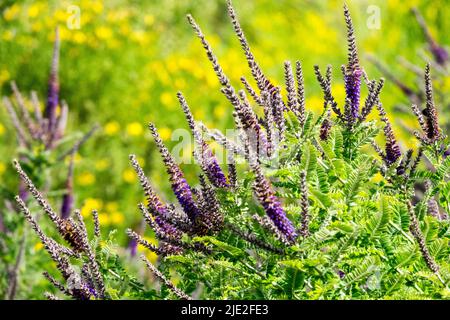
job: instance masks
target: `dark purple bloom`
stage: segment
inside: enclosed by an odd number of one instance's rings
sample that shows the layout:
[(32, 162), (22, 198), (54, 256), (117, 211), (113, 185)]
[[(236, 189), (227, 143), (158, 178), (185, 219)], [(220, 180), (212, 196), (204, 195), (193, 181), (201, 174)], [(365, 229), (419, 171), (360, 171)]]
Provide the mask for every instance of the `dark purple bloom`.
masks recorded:
[(322, 141), (326, 141), (328, 138), (330, 134), (332, 126), (331, 117), (331, 116), (330, 112), (327, 112), (327, 116), (326, 117), (323, 121), (320, 128), (320, 134), (319, 136)]
[(58, 78), (59, 56), (59, 49), (60, 47), (59, 32), (57, 28), (55, 32), (55, 37), (54, 48), (49, 80), (48, 85), (48, 89), (47, 102), (45, 112), (45, 116), (48, 121), (48, 128), (49, 132), (53, 132), (56, 122), (57, 117), (56, 112), (59, 102), (59, 83)]
[(63, 197), (61, 209), (61, 219), (65, 219), (69, 218), (74, 203), (73, 190), (73, 178), (74, 158), (74, 154), (72, 154), (70, 162), (68, 174), (66, 182), (66, 192)]
[(359, 65), (359, 60), (357, 51), (356, 42), (353, 25), (348, 8), (345, 4), (344, 7), (344, 14), (347, 27), (348, 55), (348, 63), (345, 69), (344, 81), (345, 85), (346, 97), (350, 103), (350, 109), (349, 116), (351, 118), (346, 120), (353, 122), (359, 118), (360, 95), (361, 83), (362, 70)]
[(228, 187), (225, 175), (219, 165), (216, 157), (209, 146), (204, 140), (195, 125), (194, 118), (186, 101), (184, 97), (181, 92), (177, 92), (177, 97), (185, 115), (193, 135), (196, 142), (200, 148), (200, 154), (196, 154), (200, 156), (198, 160), (202, 169), (205, 173), (212, 184), (216, 187)]
[(135, 156), (136, 155), (130, 155), (130, 161), (137, 174), (144, 192), (147, 199), (149, 212), (154, 217), (146, 217), (149, 223), (154, 219), (157, 225), (158, 230), (164, 234), (172, 238), (181, 239), (182, 234), (181, 231), (167, 221), (170, 214), (168, 209), (165, 203), (164, 204), (153, 189), (142, 168), (139, 164)]
[(397, 161), (397, 159), (401, 156), (401, 152), (399, 147), (395, 140), (391, 140), (386, 142), (385, 152), (385, 156), (384, 160), (387, 166), (388, 165), (389, 166)]
[(27, 201), (29, 193), (26, 185), (23, 181), (20, 181), (19, 186), (19, 196), (23, 201)]
[(172, 185), (172, 189), (180, 204), (184, 211), (187, 215), (191, 221), (195, 221), (196, 216), (198, 215), (199, 211), (196, 204), (190, 187), (185, 178), (183, 173), (163, 143), (154, 125), (150, 122), (149, 127), (151, 132), (154, 138), (156, 144), (160, 152), (170, 178), (170, 181)]
[(270, 218), (281, 233), (293, 244), (298, 236), (292, 223), (287, 217), (279, 201), (271, 187), (270, 183), (264, 176), (261, 171), (261, 168), (256, 164), (252, 165), (255, 176), (254, 189), (258, 200), (263, 207), (266, 213)]
[(350, 103), (351, 113), (350, 111), (351, 121), (354, 121), (359, 118), (360, 93), (361, 85), (361, 79), (362, 73), (361, 69), (358, 68), (353, 70), (347, 70), (344, 79), (346, 95), (347, 99), (349, 99)]
[(138, 245), (137, 240), (136, 240), (133, 238), (131, 238), (128, 244), (128, 247), (130, 251), (130, 255), (133, 257), (135, 257), (137, 252), (137, 247)]
[(224, 188), (229, 186), (225, 175), (218, 163), (218, 161), (208, 144), (204, 141), (202, 141), (201, 146), (201, 156), (202, 168), (204, 168), (205, 173), (212, 184), (216, 187), (220, 187)]
[(401, 151), (393, 131), (392, 126), (381, 103), (378, 103), (377, 106), (381, 120), (385, 123), (384, 130), (385, 139), (386, 139), (385, 151), (383, 154), (383, 159), (387, 166), (389, 166), (396, 162), (401, 156)]
[(437, 63), (441, 65), (445, 65), (449, 58), (449, 55), (445, 48), (442, 47), (434, 43), (435, 44), (430, 45), (430, 49)]

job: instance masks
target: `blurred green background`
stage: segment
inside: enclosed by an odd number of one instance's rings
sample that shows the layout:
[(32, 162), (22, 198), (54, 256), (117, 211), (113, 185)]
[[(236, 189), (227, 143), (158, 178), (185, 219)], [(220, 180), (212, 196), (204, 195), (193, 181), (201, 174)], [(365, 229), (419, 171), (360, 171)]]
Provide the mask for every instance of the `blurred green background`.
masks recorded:
[[(136, 153), (156, 188), (171, 201), (167, 177), (146, 126), (149, 121), (155, 122), (163, 138), (169, 145), (173, 131), (187, 126), (175, 95), (178, 90), (183, 91), (197, 119), (219, 129), (232, 128), (231, 107), (219, 91), (220, 87), (200, 44), (184, 16), (192, 12), (212, 45), (224, 70), (236, 86), (240, 87), (239, 76), (251, 77), (245, 60), (226, 13), (225, 0), (197, 0), (187, 1), (165, 0), (135, 1), (131, 0), (29, 1), (0, 0), (0, 95), (11, 95), (9, 82), (14, 79), (24, 94), (36, 89), (41, 101), (45, 101), (55, 26), (59, 26), (61, 39), (60, 83), (62, 99), (67, 101), (70, 107), (69, 131), (87, 132), (96, 122), (103, 128), (76, 155), (75, 184), (76, 204), (86, 215), (93, 208), (99, 209), (103, 228), (118, 229), (120, 244), (127, 245), (123, 229), (138, 225), (140, 215), (135, 205), (144, 198), (128, 161), (128, 154)], [(263, 69), (279, 85), (283, 84), (283, 61), (302, 60), (306, 84), (307, 108), (320, 111), (322, 107), (322, 95), (313, 72), (313, 64), (319, 64), (323, 70), (328, 63), (334, 66), (334, 92), (339, 102), (343, 101), (344, 92), (339, 68), (346, 60), (345, 26), (342, 11), (343, 1), (283, 0), (235, 0), (234, 5), (255, 55)], [(389, 66), (390, 70), (405, 82), (414, 85), (414, 75), (406, 71), (397, 60), (401, 56), (423, 68), (425, 63), (418, 53), (426, 47), (423, 34), (410, 10), (411, 6), (417, 6), (426, 19), (432, 33), (438, 42), (448, 44), (450, 7), (447, 0), (435, 1), (370, 0), (366, 1), (348, 1), (355, 26), (362, 63), (371, 78), (382, 76), (367, 60), (367, 54), (372, 54)], [(19, 181), (10, 164), (16, 150), (15, 133), (4, 108), (0, 108), (0, 184), (14, 191)], [(388, 82), (382, 95), (385, 108), (391, 110), (395, 104), (408, 102), (396, 87)], [(416, 123), (408, 114), (390, 114), (400, 133), (402, 123), (415, 128)], [(71, 18), (73, 5), (80, 9), (80, 29), (69, 29), (67, 23)], [(374, 8), (380, 10), (380, 28), (371, 28), (368, 23)], [(52, 176), (62, 189), (66, 169), (62, 165)], [(188, 180), (195, 181), (196, 170), (184, 166)], [(401, 136), (403, 145), (413, 144), (410, 134)], [(439, 86), (450, 89), (448, 76)]]

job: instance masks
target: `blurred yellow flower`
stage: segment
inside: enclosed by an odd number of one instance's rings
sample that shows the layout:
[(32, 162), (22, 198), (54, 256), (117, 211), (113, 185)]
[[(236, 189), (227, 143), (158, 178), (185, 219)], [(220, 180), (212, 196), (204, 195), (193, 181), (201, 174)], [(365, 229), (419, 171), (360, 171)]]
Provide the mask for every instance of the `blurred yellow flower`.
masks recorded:
[(117, 202), (109, 202), (105, 205), (105, 209), (109, 212), (117, 211), (119, 207)]
[[(74, 162), (75, 164), (79, 163), (82, 159), (82, 157), (79, 153), (75, 153), (74, 158)], [(71, 156), (67, 156), (65, 159), (65, 164), (68, 165), (69, 165), (69, 164), (71, 160)]]
[(41, 10), (41, 4), (39, 3), (35, 3), (37, 4), (32, 4), (28, 9), (28, 15), (30, 18), (34, 18), (38, 16)]
[(144, 21), (145, 25), (149, 26), (153, 25), (153, 24), (155, 20), (154, 16), (149, 14), (146, 14), (144, 17)]
[(92, 173), (88, 172), (84, 172), (77, 177), (77, 181), (79, 185), (83, 186), (87, 186), (92, 185), (95, 181), (95, 177)]
[(104, 7), (102, 2), (100, 1), (93, 1), (90, 3), (90, 7), (94, 13), (99, 14), (103, 11)]
[(3, 135), (5, 131), (5, 127), (1, 124), (0, 125), (0, 135)]
[(135, 172), (131, 169), (127, 168), (129, 169), (125, 169), (122, 174), (122, 177), (125, 182), (130, 183), (130, 184), (135, 182), (136, 180), (136, 176)]
[(129, 136), (139, 136), (143, 134), (143, 127), (141, 123), (137, 122), (133, 122), (128, 124), (126, 129)]
[(120, 129), (120, 124), (116, 121), (111, 121), (106, 124), (104, 128), (104, 132), (108, 135), (114, 135), (118, 133)]
[(168, 92), (166, 91), (167, 92), (163, 92), (160, 97), (160, 100), (163, 105), (169, 109), (174, 109), (175, 107), (175, 98), (173, 93), (172, 92)]
[(376, 173), (374, 177), (373, 175), (372, 181), (375, 182), (379, 182), (383, 180), (385, 178), (379, 173), (377, 173), (377, 175)]
[(37, 22), (34, 22), (31, 26), (32, 31), (37, 32), (41, 31), (43, 27), (43, 24), (39, 21), (35, 21)]
[(93, 209), (94, 210), (98, 210), (102, 209), (103, 205), (102, 201), (98, 199), (92, 198), (87, 198), (84, 202), (84, 203), (81, 209), (81, 215), (85, 217), (90, 215)]
[[(146, 256), (150, 261), (150, 262), (154, 263), (156, 262), (158, 257), (154, 252), (150, 251), (145, 247), (139, 244), (138, 243), (137, 250), (140, 252), (144, 252)], [(154, 238), (149, 238), (151, 237), (144, 236), (143, 238), (150, 243), (156, 245), (158, 245), (158, 241)]]
[(0, 175), (2, 175), (6, 170), (6, 165), (2, 162), (0, 162)]
[(151, 251), (147, 250), (146, 251), (146, 256), (149, 261), (154, 264), (156, 263), (158, 259), (158, 255), (155, 253)]
[(145, 167), (145, 159), (141, 157), (138, 157), (137, 159), (141, 167)]
[(3, 16), (6, 21), (10, 21), (16, 18), (20, 12), (20, 6), (17, 4), (15, 4), (5, 9), (3, 13)]
[(15, 33), (11, 30), (7, 30), (5, 31), (4, 31), (2, 35), (2, 39), (6, 41), (10, 41), (15, 37)]
[(111, 219), (110, 218), (107, 214), (103, 213), (100, 213), (98, 216), (99, 221), (100, 225), (105, 226), (110, 224), (111, 223)]
[(310, 110), (321, 111), (323, 110), (323, 98), (322, 98), (318, 96), (307, 97), (306, 99), (306, 108), (309, 108)]
[(119, 225), (123, 223), (125, 219), (123, 214), (120, 212), (113, 212), (111, 215), (110, 219), (113, 225)]
[(172, 135), (172, 131), (171, 129), (166, 127), (163, 127), (158, 129), (159, 134), (162, 140), (168, 140), (170, 139)]
[(86, 35), (83, 32), (79, 31), (75, 31), (77, 32), (73, 32), (72, 40), (76, 43), (81, 44), (85, 43), (87, 39)]
[(34, 246), (34, 251), (41, 251), (39, 250), (43, 249), (44, 245), (40, 242), (37, 242)]
[(0, 72), (0, 85), (2, 85), (2, 84), (10, 79), (10, 74), (8, 70), (4, 69), (3, 68)]
[(105, 170), (110, 166), (110, 163), (108, 159), (100, 159), (95, 162), (95, 166), (96, 170), (100, 171), (104, 171)]
[(111, 29), (104, 26), (101, 26), (96, 28), (95, 33), (98, 38), (102, 40), (106, 40), (111, 38), (113, 34), (112, 30)]
[(217, 118), (222, 118), (226, 113), (226, 108), (222, 105), (215, 107), (213, 112), (214, 114)]

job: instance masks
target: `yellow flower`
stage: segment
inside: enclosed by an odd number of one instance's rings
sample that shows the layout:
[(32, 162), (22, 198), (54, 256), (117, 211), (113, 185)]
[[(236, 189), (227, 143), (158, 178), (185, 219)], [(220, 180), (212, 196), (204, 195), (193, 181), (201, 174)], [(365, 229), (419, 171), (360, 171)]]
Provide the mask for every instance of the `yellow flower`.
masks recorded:
[(122, 174), (122, 177), (125, 182), (130, 183), (130, 184), (135, 182), (136, 181), (136, 177), (135, 172), (131, 169), (127, 168), (129, 169), (124, 170)]
[(383, 180), (385, 178), (379, 173), (377, 173), (372, 179), (373, 182), (379, 182)]
[(15, 4), (4, 10), (3, 16), (6, 21), (10, 21), (16, 18), (20, 12), (20, 6), (17, 4)]
[[(81, 155), (79, 153), (75, 153), (74, 158), (74, 162), (75, 164), (79, 163), (82, 159)], [(68, 165), (69, 165), (71, 160), (71, 156), (66, 156), (65, 160), (65, 164)], [(39, 150), (36, 151), (39, 152)]]
[(108, 159), (101, 159), (95, 162), (95, 166), (96, 170), (100, 171), (104, 171), (105, 170), (109, 167), (110, 163)]
[(226, 111), (226, 108), (224, 106), (220, 105), (215, 108), (213, 112), (214, 114), (217, 118), (221, 118), (225, 115)]
[(0, 85), (2, 85), (2, 84), (10, 79), (10, 74), (8, 70), (4, 69), (0, 71)]
[(144, 17), (144, 24), (148, 26), (150, 26), (154, 23), (155, 19), (153, 15), (147, 14)]
[(117, 211), (119, 206), (117, 202), (109, 202), (105, 205), (105, 209), (109, 212)]
[(72, 40), (76, 43), (81, 44), (85, 43), (87, 38), (85, 34), (83, 32), (77, 31), (75, 32), (73, 32)]
[(6, 170), (6, 165), (2, 162), (0, 162), (0, 175), (2, 175)]
[(171, 138), (172, 134), (172, 130), (170, 128), (164, 127), (159, 129), (158, 130), (158, 131), (160, 135), (162, 140), (169, 140)]
[(6, 41), (10, 41), (15, 37), (15, 33), (14, 32), (10, 30), (5, 30), (7, 31), (4, 31), (2, 35), (2, 39)]
[(95, 181), (95, 177), (92, 173), (88, 172), (84, 172), (77, 177), (77, 181), (79, 185), (83, 186), (87, 186), (92, 185)]
[(101, 27), (96, 28), (95, 33), (99, 39), (104, 40), (110, 39), (112, 37), (113, 33), (111, 29), (104, 26), (99, 26)]
[(117, 225), (119, 225), (123, 223), (124, 221), (124, 215), (120, 212), (113, 212), (111, 215), (111, 219), (112, 224)]
[(102, 2), (100, 1), (94, 1), (96, 2), (92, 2), (90, 6), (93, 12), (96, 12), (94, 13), (99, 14), (103, 11), (104, 7)]
[(106, 124), (104, 128), (104, 132), (108, 135), (114, 135), (118, 133), (120, 129), (120, 124), (116, 121), (111, 121)]
[(35, 32), (40, 32), (42, 30), (43, 26), (42, 22), (38, 21), (34, 22), (31, 26), (32, 31)]
[(3, 135), (5, 131), (5, 127), (1, 124), (0, 125), (0, 135)]
[(61, 10), (57, 10), (54, 15), (55, 20), (61, 22), (66, 22), (69, 16), (69, 13), (65, 10), (59, 9)]
[(313, 110), (318, 110), (322, 111), (323, 109), (323, 100), (321, 97), (317, 96), (313, 96), (306, 99), (306, 104), (307, 108), (309, 108)]
[(36, 18), (39, 14), (41, 10), (41, 5), (39, 4), (32, 4), (28, 9), (28, 16), (31, 18)]
[(34, 246), (34, 251), (40, 251), (44, 246), (41, 242), (37, 242)]
[(93, 209), (94, 210), (98, 210), (102, 209), (103, 205), (102, 201), (98, 199), (92, 198), (87, 198), (84, 202), (84, 204), (81, 210), (81, 214), (85, 217), (90, 215)]
[(128, 135), (133, 136), (139, 136), (143, 134), (143, 127), (141, 123), (137, 122), (133, 122), (127, 125), (127, 131)]
[(141, 157), (138, 157), (137, 159), (141, 167), (145, 167), (145, 159)]
[(99, 221), (100, 225), (105, 226), (105, 225), (109, 225), (111, 223), (110, 218), (107, 214), (103, 213), (100, 213), (98, 216)]
[(160, 99), (161, 103), (169, 109), (174, 109), (175, 105), (175, 99), (173, 93), (169, 92), (163, 92), (160, 97)]

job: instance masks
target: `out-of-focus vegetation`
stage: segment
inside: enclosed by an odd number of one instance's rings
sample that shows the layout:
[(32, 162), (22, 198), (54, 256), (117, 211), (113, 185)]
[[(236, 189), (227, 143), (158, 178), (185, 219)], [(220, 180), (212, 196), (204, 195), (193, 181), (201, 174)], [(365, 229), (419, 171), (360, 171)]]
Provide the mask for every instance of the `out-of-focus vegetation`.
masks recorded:
[[(209, 127), (224, 129), (232, 125), (231, 107), (218, 92), (220, 86), (199, 44), (185, 18), (186, 13), (192, 13), (203, 28), (227, 74), (238, 87), (241, 76), (249, 73), (237, 40), (233, 37), (223, 1), (209, 0), (184, 1), (168, 0), (157, 1), (93, 0), (67, 1), (7, 1), (0, 2), (0, 95), (10, 95), (10, 81), (14, 79), (23, 92), (37, 91), (41, 100), (45, 102), (55, 26), (59, 26), (61, 40), (60, 97), (68, 103), (70, 110), (69, 130), (87, 132), (97, 122), (102, 128), (75, 156), (75, 203), (86, 217), (92, 209), (98, 209), (103, 230), (114, 229), (121, 245), (127, 246), (126, 228), (139, 225), (140, 217), (135, 204), (143, 200), (135, 175), (128, 163), (128, 153), (138, 153), (145, 156), (139, 160), (154, 184), (163, 194), (169, 186), (164, 169), (159, 162), (145, 124), (154, 121), (163, 139), (169, 143), (175, 129), (187, 127), (176, 99), (176, 91), (181, 90), (188, 100), (196, 119), (204, 121)], [(322, 94), (313, 74), (313, 65), (333, 64), (335, 75), (340, 73), (339, 66), (345, 63), (346, 55), (344, 22), (341, 13), (342, 1), (309, 0), (281, 1), (260, 0), (256, 1), (235, 1), (235, 5), (256, 57), (264, 70), (278, 84), (283, 84), (282, 60), (302, 60), (305, 76), (307, 107), (321, 111), (323, 106)], [(423, 68), (425, 62), (419, 53), (426, 47), (423, 34), (410, 10), (415, 5), (421, 11), (434, 37), (439, 43), (448, 44), (450, 6), (444, 1), (426, 1), (375, 0), (371, 1), (350, 1), (361, 57), (367, 72), (372, 78), (382, 76), (367, 60), (365, 54), (373, 54), (405, 82), (414, 85), (415, 77), (398, 62), (400, 56)], [(17, 189), (18, 178), (10, 164), (16, 150), (15, 134), (4, 109), (0, 107), (0, 201), (0, 211), (3, 211), (3, 200)], [(388, 112), (399, 102), (409, 103), (397, 88), (387, 81), (381, 97)], [(401, 120), (391, 113), (391, 117), (398, 132), (405, 132), (404, 127), (417, 128), (414, 116), (401, 113)], [(373, 13), (370, 8), (380, 8), (380, 28), (372, 28), (367, 24)], [(345, 94), (342, 83), (336, 80), (332, 89), (338, 101), (342, 102)], [(437, 92), (450, 91), (450, 80), (448, 76), (435, 83)], [(62, 190), (66, 169), (62, 167), (52, 174)], [(68, 22), (73, 21), (76, 7), (80, 10), (80, 29), (68, 28)], [(45, 255), (35, 237), (36, 245), (26, 249), (35, 256)], [(398, 137), (407, 147), (416, 144), (410, 133)], [(188, 180), (195, 178), (196, 170), (184, 170)], [(33, 297), (37, 292), (20, 292), (22, 298)], [(42, 270), (43, 260), (37, 259), (36, 270)], [(46, 281), (32, 278), (28, 281)]]

